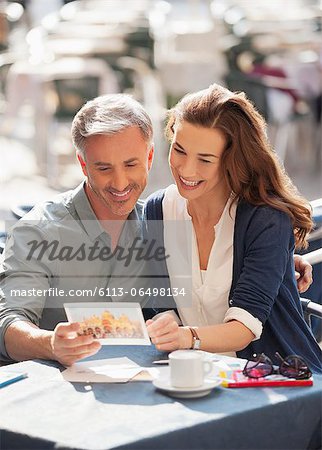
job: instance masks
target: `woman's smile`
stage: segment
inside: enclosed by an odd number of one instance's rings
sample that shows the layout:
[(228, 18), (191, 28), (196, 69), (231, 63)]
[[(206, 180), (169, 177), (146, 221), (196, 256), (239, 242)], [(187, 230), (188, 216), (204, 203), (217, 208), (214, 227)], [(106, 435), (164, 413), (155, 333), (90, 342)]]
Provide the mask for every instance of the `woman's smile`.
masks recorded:
[(193, 190), (198, 188), (203, 181), (203, 180), (196, 181), (188, 180), (183, 177), (179, 175), (179, 180), (180, 178), (181, 185), (184, 189)]

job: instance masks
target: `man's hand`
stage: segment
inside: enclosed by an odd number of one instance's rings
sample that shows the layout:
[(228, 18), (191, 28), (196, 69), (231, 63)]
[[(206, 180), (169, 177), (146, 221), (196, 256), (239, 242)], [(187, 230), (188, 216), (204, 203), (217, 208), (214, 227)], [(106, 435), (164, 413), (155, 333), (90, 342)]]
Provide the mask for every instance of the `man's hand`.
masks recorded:
[(295, 273), (296, 278), (297, 282), (298, 291), (301, 293), (305, 292), (310, 286), (311, 285), (313, 281), (312, 274), (312, 266), (305, 259), (305, 257), (298, 255), (294, 255)]
[(187, 328), (179, 326), (171, 314), (163, 314), (155, 320), (146, 320), (147, 330), (153, 344), (155, 344), (156, 348), (161, 351), (173, 351), (179, 349), (190, 348), (192, 339), (190, 330)]
[(77, 361), (87, 357), (93, 355), (99, 351), (102, 345), (90, 335), (82, 336), (77, 335), (77, 331), (79, 330), (79, 323), (59, 323), (55, 328), (51, 339), (51, 343), (53, 358), (65, 366), (71, 365)]

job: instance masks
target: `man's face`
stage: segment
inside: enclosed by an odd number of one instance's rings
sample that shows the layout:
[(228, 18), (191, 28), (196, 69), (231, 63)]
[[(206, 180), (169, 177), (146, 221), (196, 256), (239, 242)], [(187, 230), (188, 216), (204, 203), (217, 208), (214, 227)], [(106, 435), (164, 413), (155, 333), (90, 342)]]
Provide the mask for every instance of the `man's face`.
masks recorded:
[(96, 215), (101, 219), (125, 219), (133, 209), (137, 201), (147, 184), (147, 180), (153, 157), (153, 147), (148, 149), (148, 145), (138, 127), (130, 127), (113, 135), (94, 135), (86, 138), (85, 151), (85, 158), (78, 156), (83, 172), (87, 178), (86, 192)]

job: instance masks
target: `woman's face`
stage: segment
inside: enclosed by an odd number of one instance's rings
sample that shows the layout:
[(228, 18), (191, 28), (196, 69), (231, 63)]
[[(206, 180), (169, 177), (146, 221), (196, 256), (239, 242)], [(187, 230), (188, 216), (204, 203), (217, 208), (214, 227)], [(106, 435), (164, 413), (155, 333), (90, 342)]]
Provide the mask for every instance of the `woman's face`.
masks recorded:
[(193, 200), (209, 196), (226, 188), (226, 184), (222, 175), (220, 168), (221, 157), (226, 145), (226, 139), (224, 134), (218, 129), (212, 129), (193, 125), (187, 122), (183, 121), (174, 125), (174, 134), (170, 149), (169, 160), (170, 168), (180, 194), (188, 200)]

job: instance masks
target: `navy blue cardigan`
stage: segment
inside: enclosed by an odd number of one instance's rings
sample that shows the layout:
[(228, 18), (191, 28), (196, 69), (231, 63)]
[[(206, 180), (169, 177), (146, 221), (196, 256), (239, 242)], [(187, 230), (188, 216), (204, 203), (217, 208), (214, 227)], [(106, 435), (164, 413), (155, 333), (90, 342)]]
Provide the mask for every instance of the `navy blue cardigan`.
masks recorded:
[[(263, 330), (260, 339), (252, 342), (245, 348), (237, 353), (240, 358), (250, 359), (254, 354), (263, 352), (276, 362), (275, 354), (276, 350), (283, 356), (294, 354), (302, 355), (307, 361), (312, 371), (317, 372), (322, 372), (322, 352), (304, 319), (294, 275), (294, 236), (289, 217), (284, 213), (268, 206), (261, 206), (257, 207), (242, 201), (237, 206), (234, 234), (233, 267), (233, 277), (229, 297), (229, 307), (239, 307), (244, 309), (262, 322)], [(164, 195), (164, 189), (151, 195), (146, 202), (144, 214), (149, 228), (149, 221), (157, 220), (159, 225), (159, 236), (163, 242), (162, 209), (162, 203)]]

